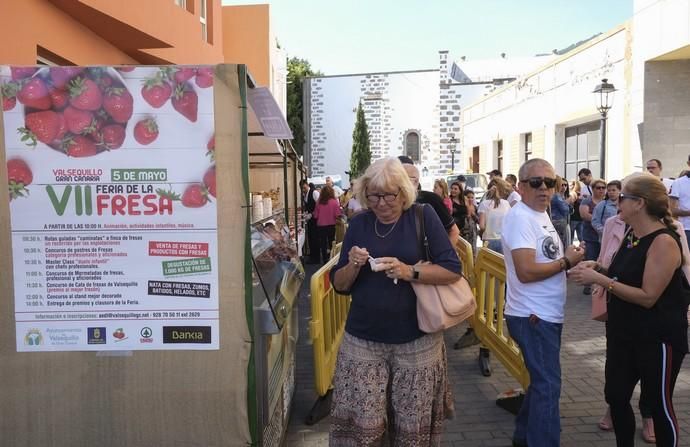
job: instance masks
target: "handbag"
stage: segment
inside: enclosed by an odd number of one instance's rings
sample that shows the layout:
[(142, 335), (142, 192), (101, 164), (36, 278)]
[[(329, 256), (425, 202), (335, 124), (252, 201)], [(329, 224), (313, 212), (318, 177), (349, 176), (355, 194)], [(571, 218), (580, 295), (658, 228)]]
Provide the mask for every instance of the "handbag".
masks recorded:
[[(427, 333), (434, 333), (455, 326), (473, 315), (476, 309), (476, 301), (469, 283), (465, 277), (461, 276), (456, 282), (447, 285), (425, 284), (415, 282), (411, 283), (417, 298), (417, 317), (419, 329)], [(428, 241), (424, 226), (423, 205), (415, 205), (415, 217), (417, 237), (420, 252), (420, 256), (425, 262), (432, 261), (429, 250)]]
[(606, 288), (599, 285), (592, 285), (591, 296), (592, 303), (591, 312), (591, 318), (594, 320), (603, 322), (607, 321), (607, 310), (608, 294)]
[[(596, 321), (607, 322), (607, 304), (609, 300), (607, 288), (594, 284), (591, 289), (591, 299), (592, 303), (591, 310), (591, 319)], [(618, 248), (609, 259), (613, 260), (620, 249), (623, 243), (625, 243), (628, 234), (631, 230), (627, 228), (620, 243)]]

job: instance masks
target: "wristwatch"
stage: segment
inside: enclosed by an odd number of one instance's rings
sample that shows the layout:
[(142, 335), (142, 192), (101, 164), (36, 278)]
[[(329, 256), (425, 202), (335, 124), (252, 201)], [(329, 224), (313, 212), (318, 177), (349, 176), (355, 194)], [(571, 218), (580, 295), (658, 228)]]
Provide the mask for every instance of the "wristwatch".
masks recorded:
[(418, 266), (412, 266), (413, 276), (412, 278), (414, 281), (419, 280), (419, 275), (420, 273), (417, 267)]

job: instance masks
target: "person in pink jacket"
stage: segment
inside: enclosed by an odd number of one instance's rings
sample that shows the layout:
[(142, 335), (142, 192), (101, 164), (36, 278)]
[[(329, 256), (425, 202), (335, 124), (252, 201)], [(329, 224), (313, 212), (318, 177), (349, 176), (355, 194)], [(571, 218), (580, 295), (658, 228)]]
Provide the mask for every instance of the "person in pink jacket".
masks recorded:
[(322, 188), (312, 217), (316, 219), (317, 227), (317, 231), (319, 238), (319, 243), (321, 258), (324, 263), (328, 261), (331, 247), (335, 237), (335, 227), (337, 219), (341, 217), (342, 213), (339, 202), (335, 197), (334, 189), (327, 185)]

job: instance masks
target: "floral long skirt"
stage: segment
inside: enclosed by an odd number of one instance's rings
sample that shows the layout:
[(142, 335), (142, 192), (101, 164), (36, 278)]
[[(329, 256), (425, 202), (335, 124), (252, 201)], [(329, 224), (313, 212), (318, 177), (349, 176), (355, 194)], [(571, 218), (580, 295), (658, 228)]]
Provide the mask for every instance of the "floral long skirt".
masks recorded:
[(366, 446), (440, 446), (443, 420), (452, 418), (454, 412), (452, 395), (447, 377), (447, 362), (445, 345), (442, 334), (429, 334), (406, 344), (387, 344), (363, 340), (346, 333), (337, 358), (331, 414), (332, 419), (329, 446), (359, 447)]

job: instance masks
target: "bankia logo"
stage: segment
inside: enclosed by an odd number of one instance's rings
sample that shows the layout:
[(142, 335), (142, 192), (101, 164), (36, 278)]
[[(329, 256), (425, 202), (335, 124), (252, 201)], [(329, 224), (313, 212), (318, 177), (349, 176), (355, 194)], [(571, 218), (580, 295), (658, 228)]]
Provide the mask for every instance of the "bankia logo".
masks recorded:
[(188, 344), (211, 344), (211, 326), (163, 326), (163, 344), (170, 344), (181, 343)]
[(106, 327), (87, 327), (87, 344), (106, 344)]

